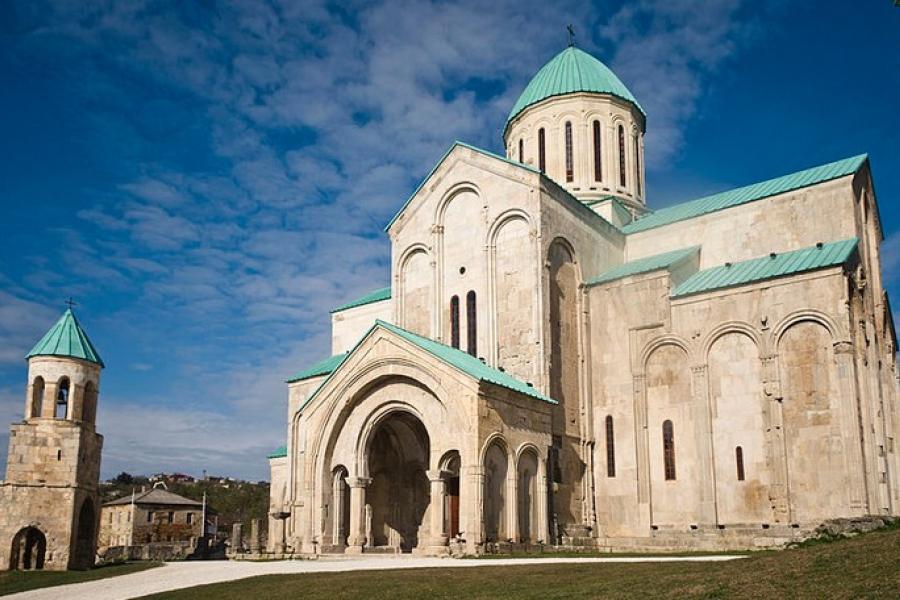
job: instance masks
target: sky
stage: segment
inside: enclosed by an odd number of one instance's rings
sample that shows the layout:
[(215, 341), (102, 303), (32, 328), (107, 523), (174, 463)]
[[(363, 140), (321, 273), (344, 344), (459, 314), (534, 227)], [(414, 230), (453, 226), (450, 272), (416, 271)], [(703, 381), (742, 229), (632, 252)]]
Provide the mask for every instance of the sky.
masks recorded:
[(0, 465), (4, 466), (9, 423), (22, 418), (27, 371), (24, 356), (74, 298), (76, 313), (107, 364), (101, 380), (98, 430), (105, 436), (102, 475), (180, 471), (266, 479), (266, 454), (285, 442), (288, 376), (330, 353), (329, 309), (389, 282), (389, 243), (382, 229), (455, 139), (502, 153), (501, 133), (508, 111), (533, 74), (566, 45), (566, 24), (574, 24), (577, 45), (611, 66), (649, 114), (645, 141), (648, 204), (656, 208), (865, 152), (870, 156), (886, 239), (883, 251), (885, 279), (895, 299), (900, 293), (900, 160), (900, 10), (891, 1), (685, 0), (615, 2), (473, 1), (328, 2), (175, 0), (84, 1), (7, 0), (0, 3)]

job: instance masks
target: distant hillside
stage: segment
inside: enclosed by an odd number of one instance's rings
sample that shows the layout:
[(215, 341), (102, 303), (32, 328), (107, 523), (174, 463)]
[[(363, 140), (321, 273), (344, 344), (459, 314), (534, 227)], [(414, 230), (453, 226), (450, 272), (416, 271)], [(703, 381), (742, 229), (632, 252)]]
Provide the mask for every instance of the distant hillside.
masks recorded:
[(268, 482), (250, 482), (218, 477), (209, 477), (204, 480), (194, 480), (189, 477), (176, 474), (170, 475), (136, 476), (123, 472), (113, 479), (101, 483), (100, 490), (103, 503), (119, 498), (131, 496), (133, 490), (139, 493), (142, 488), (149, 489), (157, 482), (163, 482), (169, 491), (194, 500), (202, 501), (203, 495), (207, 493), (207, 505), (218, 517), (219, 532), (228, 534), (234, 522), (244, 523), (245, 531), (249, 531), (250, 521), (255, 518), (261, 519), (262, 532), (266, 530), (270, 486)]

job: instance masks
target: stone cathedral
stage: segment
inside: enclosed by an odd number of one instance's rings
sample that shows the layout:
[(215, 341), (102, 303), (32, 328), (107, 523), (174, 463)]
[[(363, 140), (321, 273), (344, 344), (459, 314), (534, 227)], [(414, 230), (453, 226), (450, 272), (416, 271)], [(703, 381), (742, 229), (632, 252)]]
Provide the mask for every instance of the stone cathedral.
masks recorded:
[(396, 552), (478, 554), (513, 547), (573, 545), (612, 549), (735, 549), (781, 545), (834, 518), (900, 514), (896, 337), (878, 255), (883, 234), (867, 155), (855, 156), (654, 211), (644, 179), (645, 110), (620, 79), (597, 59), (571, 45), (540, 69), (516, 101), (502, 132), (505, 156), (455, 142), (385, 228), (391, 245), (391, 278), (384, 287), (332, 311), (332, 355), (288, 380), (287, 445), (269, 456), (272, 484), (268, 550), (277, 554)]
[(100, 374), (104, 364), (70, 307), (28, 354), (28, 382), (22, 421), (13, 424), (10, 433), (6, 478), (0, 482), (0, 569), (46, 570), (87, 569), (94, 566), (99, 525), (99, 493), (98, 488), (103, 437), (95, 431)]

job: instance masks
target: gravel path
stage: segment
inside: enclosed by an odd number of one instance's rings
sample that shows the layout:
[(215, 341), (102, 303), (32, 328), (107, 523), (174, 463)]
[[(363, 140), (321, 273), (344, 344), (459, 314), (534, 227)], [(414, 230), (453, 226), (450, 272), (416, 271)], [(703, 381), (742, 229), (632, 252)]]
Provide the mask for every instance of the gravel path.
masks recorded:
[(660, 562), (683, 561), (693, 562), (734, 560), (741, 556), (648, 557), (548, 558), (533, 558), (477, 560), (383, 556), (263, 562), (237, 561), (180, 562), (168, 563), (161, 567), (120, 576), (87, 582), (40, 589), (12, 595), (7, 597), (24, 600), (119, 600), (199, 585), (234, 580), (261, 575), (286, 574), (437, 567), (448, 568), (469, 568), (514, 565), (578, 563), (582, 564), (612, 562)]

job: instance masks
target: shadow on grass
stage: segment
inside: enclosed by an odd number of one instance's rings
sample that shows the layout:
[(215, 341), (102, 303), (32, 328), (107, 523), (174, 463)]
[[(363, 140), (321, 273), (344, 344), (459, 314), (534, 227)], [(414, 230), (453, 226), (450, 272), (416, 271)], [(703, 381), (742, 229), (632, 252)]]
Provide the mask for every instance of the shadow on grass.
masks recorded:
[(85, 571), (12, 571), (0, 572), (0, 596), (36, 589), (108, 578), (141, 571), (163, 565), (159, 562), (131, 562), (99, 566)]

